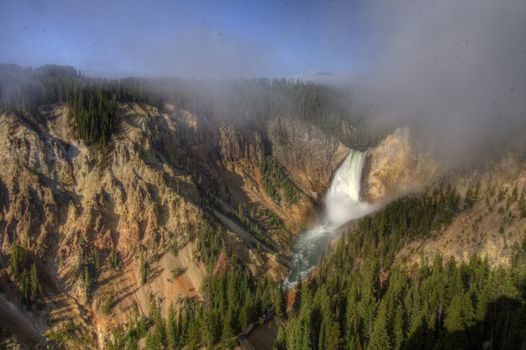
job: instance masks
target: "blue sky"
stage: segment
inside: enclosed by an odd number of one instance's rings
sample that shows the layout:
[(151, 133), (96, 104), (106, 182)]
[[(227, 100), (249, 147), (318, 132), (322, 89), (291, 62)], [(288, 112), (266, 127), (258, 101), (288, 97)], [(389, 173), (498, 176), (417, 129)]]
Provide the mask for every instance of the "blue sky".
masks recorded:
[(373, 49), (371, 34), (372, 30), (364, 0), (340, 1), (225, 1), (174, 1), (94, 0), (88, 1), (0, 0), (0, 61), (36, 66), (47, 63), (71, 64), (87, 72), (96, 74), (169, 75), (203, 78), (257, 77), (261, 76), (286, 77), (307, 75), (319, 72), (328, 72), (336, 74), (351, 74), (364, 68)]

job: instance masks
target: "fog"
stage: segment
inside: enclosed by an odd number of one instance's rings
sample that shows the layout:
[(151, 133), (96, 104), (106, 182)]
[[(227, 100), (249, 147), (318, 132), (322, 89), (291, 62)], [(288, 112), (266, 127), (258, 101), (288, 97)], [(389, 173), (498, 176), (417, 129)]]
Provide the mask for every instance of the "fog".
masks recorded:
[(397, 0), (388, 2), (382, 1), (372, 1), (369, 11), (374, 30), (372, 37), (377, 50), (369, 65), (370, 69), (350, 80), (354, 90), (354, 101), (362, 108), (366, 108), (373, 122), (391, 125), (406, 124), (444, 160), (454, 164), (501, 150), (525, 135), (526, 126), (526, 2), (519, 0), (452, 0), (430, 1)]
[(354, 111), (366, 116), (372, 124), (393, 127), (407, 124), (418, 137), (444, 160), (453, 164), (505, 149), (523, 135), (526, 128), (526, 0), (403, 0), (379, 1), (284, 2), (255, 5), (242, 2), (230, 4), (211, 2), (195, 5), (188, 3), (172, 4), (162, 2), (150, 7), (123, 1), (82, 5), (58, 1), (29, 2), (0, 2), (0, 61), (36, 66), (46, 63), (71, 64), (91, 76), (174, 76), (203, 79), (253, 78), (262, 76), (307, 79), (350, 87), (352, 94), (348, 101)]

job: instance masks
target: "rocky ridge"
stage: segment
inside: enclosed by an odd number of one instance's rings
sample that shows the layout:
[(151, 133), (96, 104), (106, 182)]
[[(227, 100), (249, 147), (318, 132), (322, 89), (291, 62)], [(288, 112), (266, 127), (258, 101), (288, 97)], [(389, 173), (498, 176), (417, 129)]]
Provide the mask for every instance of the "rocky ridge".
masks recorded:
[[(200, 297), (199, 288), (207, 273), (206, 258), (202, 256), (195, 236), (206, 230), (203, 224), (213, 227), (219, 240), (239, 253), (253, 273), (268, 273), (276, 278), (284, 272), (284, 265), (292, 237), (299, 231), (316, 204), (315, 199), (330, 184), (330, 176), (347, 152), (343, 145), (314, 127), (299, 121), (281, 121), (280, 128), (271, 123), (268, 131), (251, 131), (201, 118), (168, 104), (162, 111), (146, 105), (122, 103), (117, 110), (118, 130), (113, 136), (110, 147), (99, 149), (86, 145), (76, 137), (69, 107), (60, 104), (41, 107), (35, 115), (1, 114), (0, 120), (0, 244), (2, 255), (2, 281), (7, 299), (19, 305), (19, 284), (12, 284), (7, 263), (15, 242), (27, 250), (38, 264), (38, 274), (44, 285), (38, 308), (29, 315), (43, 333), (63, 329), (71, 319), (79, 332), (100, 348), (109, 329), (140, 313), (148, 314), (151, 295), (160, 297), (162, 309), (184, 297)], [(280, 170), (298, 189), (292, 202), (278, 201), (266, 192), (261, 164), (268, 159), (276, 159)], [(104, 311), (104, 302), (112, 296), (111, 318)], [(118, 257), (118, 266), (110, 267), (113, 257)], [(146, 266), (149, 273), (145, 282), (142, 274)], [(240, 221), (243, 216), (251, 217), (249, 222)], [(275, 214), (282, 223), (276, 225)], [(267, 248), (262, 250), (255, 249), (256, 245)], [(15, 314), (25, 314), (20, 308)]]

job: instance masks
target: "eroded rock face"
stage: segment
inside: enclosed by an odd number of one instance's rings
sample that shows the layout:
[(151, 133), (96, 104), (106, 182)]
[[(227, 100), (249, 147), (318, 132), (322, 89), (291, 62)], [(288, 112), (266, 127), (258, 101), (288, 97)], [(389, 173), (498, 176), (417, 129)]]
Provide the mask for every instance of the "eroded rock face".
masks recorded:
[(441, 170), (439, 164), (427, 153), (416, 147), (410, 136), (409, 128), (399, 128), (392, 134), (388, 136), (376, 147), (369, 150), (362, 180), (362, 198), (372, 203), (391, 200), (408, 193), (415, 192), (432, 183), (440, 173)]
[(237, 129), (232, 126), (223, 126), (219, 128), (220, 138), (220, 150), (222, 160), (227, 169), (238, 172), (245, 170), (245, 168), (240, 169), (236, 168), (242, 163), (251, 167), (251, 168), (256, 167), (263, 161), (264, 153), (264, 148), (261, 134), (259, 132), (250, 130), (241, 130)]
[[(111, 289), (118, 298), (128, 296), (114, 306), (113, 320), (125, 320), (137, 308), (148, 311), (149, 293), (158, 293), (163, 287), (175, 291), (164, 296), (167, 304), (175, 301), (177, 295), (193, 294), (188, 290), (198, 290), (207, 269), (196, 259), (188, 259), (192, 250), (180, 249), (185, 258), (173, 257), (174, 262), (183, 259), (188, 272), (176, 281), (159, 284), (170, 279), (170, 269), (163, 268), (155, 279), (144, 285), (139, 282), (139, 251), (143, 251), (153, 268), (167, 259), (153, 260), (154, 255), (165, 256), (173, 241), (185, 247), (190, 226), (196, 227), (203, 218), (201, 200), (187, 166), (181, 161), (190, 151), (180, 143), (179, 130), (187, 130), (194, 126), (185, 115), (161, 113), (154, 108), (123, 103), (119, 109), (120, 132), (114, 135), (112, 147), (104, 151), (91, 150), (74, 136), (68, 109), (64, 106), (47, 107), (31, 119), (13, 114), (0, 115), (0, 229), (0, 246), (2, 253), (8, 254), (15, 241), (37, 255), (42, 260), (41, 273), (52, 277), (44, 282), (44, 302), (50, 310), (68, 307), (80, 310), (70, 314), (91, 332), (96, 328), (102, 335), (109, 319), (100, 312), (101, 301)], [(99, 261), (99, 282), (89, 298), (78, 268), (81, 257), (87, 251), (96, 251)], [(121, 267), (117, 272), (108, 266), (108, 255), (113, 248), (121, 260)], [(62, 318), (51, 318), (49, 325), (60, 324)], [(82, 308), (93, 309), (89, 312), (96, 317), (90, 319)]]
[[(101, 233), (121, 247), (125, 257), (142, 242), (158, 241), (183, 229), (191, 215), (182, 215), (188, 211), (197, 210), (198, 194), (188, 185), (185, 192), (178, 189), (191, 182), (190, 177), (177, 171), (175, 164), (166, 162), (156, 154), (159, 150), (154, 147), (155, 138), (150, 135), (151, 129), (147, 126), (148, 122), (165, 122), (175, 131), (179, 123), (176, 118), (160, 114), (155, 110), (135, 112), (134, 117), (122, 118), (121, 133), (109, 153), (92, 152), (83, 144), (57, 132), (57, 124), (66, 123), (67, 113), (62, 110), (55, 110), (59, 115), (45, 114), (41, 117), (45, 123), (38, 124), (38, 129), (29, 127), (15, 116), (2, 115), (2, 140), (0, 158), (3, 165), (0, 175), (8, 196), (8, 209), (4, 218), (8, 232), (29, 243), (44, 243), (57, 237), (47, 237), (48, 233), (59, 237), (64, 251), (72, 249), (69, 245), (75, 243), (76, 235), (100, 239)], [(126, 235), (127, 241), (124, 245), (119, 244), (121, 231)], [(139, 106), (123, 106), (122, 112), (126, 113)]]
[(397, 259), (408, 267), (416, 263), (422, 264), (426, 261), (432, 261), (438, 252), (442, 255), (444, 261), (452, 257), (459, 261), (468, 262), (471, 257), (476, 255), (486, 260), (494, 268), (513, 265), (518, 249), (523, 243), (526, 238), (526, 216), (523, 210), (526, 184), (526, 158), (515, 152), (509, 152), (498, 159), (475, 170), (471, 169), (450, 173), (445, 179), (464, 197), (470, 186), (478, 188), (473, 205), (465, 207), (460, 206), (458, 214), (453, 219), (451, 223), (434, 234), (425, 238), (415, 240), (406, 245), (398, 254)]
[[(322, 201), (321, 197), (330, 185), (333, 173), (348, 154), (348, 148), (335, 138), (326, 134), (318, 128), (301, 120), (288, 117), (283, 117), (270, 120), (265, 130), (256, 131), (252, 130), (241, 130), (227, 126), (220, 127), (220, 150), (222, 162), (227, 170), (237, 176), (230, 174), (225, 174), (225, 178), (230, 182), (238, 181), (245, 195), (254, 203), (261, 202), (278, 214), (285, 223), (287, 228), (294, 233), (299, 231), (306, 226), (305, 218), (309, 218), (314, 206)], [(284, 169), (292, 182), (298, 187), (301, 192), (300, 198), (293, 203), (284, 204), (276, 204), (264, 190), (261, 166), (266, 157), (275, 158)], [(286, 249), (286, 243), (282, 248)]]
[(292, 176), (295, 183), (308, 195), (314, 199), (319, 200), (321, 196), (329, 186), (335, 170), (348, 154), (348, 148), (335, 138), (327, 135), (317, 127), (291, 118), (284, 117), (275, 119), (268, 125), (268, 133), (271, 141), (273, 153), (280, 162)]
[[(278, 215), (284, 222), (283, 227), (267, 229), (274, 244), (261, 254), (252, 248), (254, 239), (247, 230), (241, 234), (227, 225), (223, 226), (224, 237), (246, 260), (250, 270), (269, 271), (270, 276), (279, 277), (281, 265), (278, 254), (286, 254), (291, 241), (314, 206), (314, 200), (329, 187), (332, 174), (347, 153), (347, 149), (335, 139), (303, 122), (285, 118), (272, 121), (266, 130), (257, 131), (219, 125), (168, 105), (162, 112), (153, 107), (122, 103), (117, 110), (118, 130), (112, 137), (111, 146), (103, 151), (89, 147), (76, 137), (68, 107), (64, 105), (43, 106), (35, 116), (24, 116), (13, 114), (0, 114), (0, 251), (5, 257), (9, 254), (15, 241), (34, 252), (42, 261), (41, 270), (47, 274), (45, 304), (49, 311), (70, 307), (72, 315), (100, 345), (107, 329), (127, 320), (136, 312), (148, 313), (150, 294), (163, 296), (162, 308), (180, 298), (197, 295), (207, 269), (199, 259), (197, 246), (189, 236), (206, 219), (222, 225), (210, 208), (211, 204), (225, 215), (243, 205), (246, 211), (262, 207)], [(260, 163), (268, 156), (276, 158), (302, 192), (293, 204), (276, 203), (264, 190)], [(81, 258), (88, 251), (96, 251), (100, 263), (97, 285), (88, 297), (79, 268)], [(102, 313), (101, 304), (110, 291), (117, 297), (111, 318)], [(140, 255), (147, 261), (154, 276), (145, 283), (140, 282)], [(117, 270), (110, 268), (108, 261), (112, 249), (118, 254), (121, 264)], [(50, 318), (48, 326), (53, 327), (66, 320), (59, 315), (52, 317), (43, 314), (43, 319)], [(170, 273), (174, 267), (184, 268), (185, 272), (175, 278)], [(170, 253), (174, 241), (180, 248), (177, 254)], [(206, 196), (208, 190), (214, 195)]]

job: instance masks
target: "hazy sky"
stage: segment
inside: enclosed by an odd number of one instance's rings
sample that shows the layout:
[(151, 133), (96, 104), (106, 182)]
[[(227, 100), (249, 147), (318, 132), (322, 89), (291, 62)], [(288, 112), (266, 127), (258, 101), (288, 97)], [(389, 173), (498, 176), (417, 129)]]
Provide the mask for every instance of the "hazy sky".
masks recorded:
[(86, 72), (151, 75), (173, 75), (197, 77), (214, 77), (293, 76), (324, 72), (345, 74), (362, 69), (373, 49), (367, 23), (366, 9), (362, 0), (342, 1), (270, 1), (243, 0), (239, 1), (174, 1), (94, 0), (86, 1), (64, 0), (0, 0), (0, 62), (10, 62), (35, 66), (47, 63), (72, 64)]
[(438, 150), (443, 159), (453, 162), (464, 161), (466, 157), (475, 158), (502, 148), (518, 138), (526, 138), (526, 0), (394, 0), (388, 1), (372, 0), (373, 7), (371, 20), (386, 24), (388, 29), (381, 35), (382, 51), (370, 63), (371, 70), (366, 74), (354, 77), (353, 84), (357, 86), (355, 100), (371, 104), (371, 118), (397, 125), (409, 124), (414, 130), (424, 131), (424, 140), (433, 143), (433, 149)]

